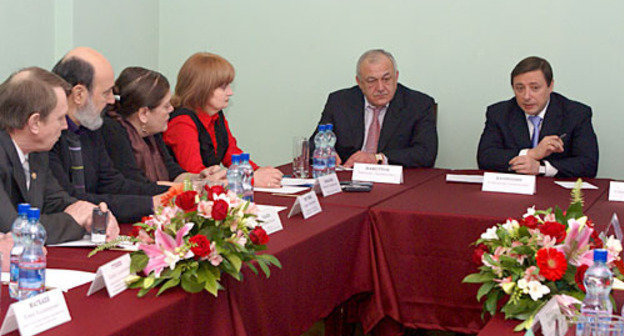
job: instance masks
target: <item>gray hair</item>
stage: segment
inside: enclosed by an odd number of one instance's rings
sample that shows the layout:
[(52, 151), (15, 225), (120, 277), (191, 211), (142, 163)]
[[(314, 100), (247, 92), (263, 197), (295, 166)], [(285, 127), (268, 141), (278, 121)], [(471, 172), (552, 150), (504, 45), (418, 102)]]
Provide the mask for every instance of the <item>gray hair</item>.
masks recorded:
[(398, 71), (396, 62), (392, 54), (382, 49), (371, 49), (362, 54), (358, 60), (356, 68), (356, 73), (357, 77), (361, 79), (360, 76), (360, 70), (361, 64), (365, 61), (373, 63), (379, 61), (380, 57), (384, 56), (390, 60), (392, 64), (394, 72)]

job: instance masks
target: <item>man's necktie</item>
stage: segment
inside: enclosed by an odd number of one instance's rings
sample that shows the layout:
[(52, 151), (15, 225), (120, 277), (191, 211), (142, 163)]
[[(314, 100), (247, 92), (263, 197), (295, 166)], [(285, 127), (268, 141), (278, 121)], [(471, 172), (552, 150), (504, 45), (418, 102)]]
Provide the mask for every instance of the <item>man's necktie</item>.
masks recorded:
[(384, 107), (373, 107), (373, 119), (370, 126), (368, 131), (367, 140), (365, 146), (365, 152), (370, 153), (377, 153), (378, 141), (379, 141), (380, 129), (379, 116)]
[(72, 132), (68, 132), (68, 136), (67, 138), (69, 147), (70, 159), (70, 165), (71, 163), (70, 171), (71, 181), (73, 186), (79, 194), (85, 194), (85, 187), (84, 170), (83, 159), (81, 153), (81, 144), (80, 139), (78, 135)]
[(540, 130), (539, 128), (542, 121), (542, 118), (538, 116), (528, 116), (529, 120), (530, 120), (534, 127), (532, 139), (532, 146), (533, 148), (537, 147), (537, 146), (539, 142), (539, 136)]

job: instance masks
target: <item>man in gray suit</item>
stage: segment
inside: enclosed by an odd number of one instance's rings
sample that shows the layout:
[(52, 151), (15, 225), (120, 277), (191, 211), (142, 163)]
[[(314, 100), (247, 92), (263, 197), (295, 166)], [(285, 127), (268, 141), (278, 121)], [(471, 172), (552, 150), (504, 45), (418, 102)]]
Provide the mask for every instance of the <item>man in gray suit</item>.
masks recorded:
[[(47, 153), (58, 139), (62, 130), (67, 128), (65, 117), (67, 110), (67, 93), (70, 87), (63, 79), (41, 68), (32, 67), (17, 72), (0, 85), (0, 214), (0, 231), (9, 232), (16, 215), (16, 204), (26, 202), (41, 209), (41, 222), (47, 233), (47, 244), (79, 239), (90, 229), (94, 204), (83, 201), (78, 201), (62, 189), (50, 172)], [(115, 238), (120, 232), (115, 216), (109, 215), (107, 234), (109, 239)], [(104, 211), (108, 210), (106, 204), (102, 203), (98, 206)]]

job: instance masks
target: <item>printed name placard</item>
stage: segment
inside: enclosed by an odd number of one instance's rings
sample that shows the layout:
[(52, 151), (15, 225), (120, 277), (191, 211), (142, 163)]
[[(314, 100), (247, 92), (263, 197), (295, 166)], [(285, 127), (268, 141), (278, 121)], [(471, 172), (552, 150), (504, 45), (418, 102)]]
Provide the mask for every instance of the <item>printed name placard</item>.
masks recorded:
[(609, 193), (609, 201), (624, 201), (624, 182), (620, 182), (612, 181), (610, 182)]
[(106, 287), (108, 294), (111, 298), (127, 289), (127, 285), (125, 280), (130, 274), (130, 265), (131, 261), (129, 253), (124, 255), (109, 262), (99, 267), (95, 277), (87, 293), (87, 297), (105, 287)]
[(320, 189), (321, 194), (322, 192), (323, 197), (327, 197), (342, 192), (342, 187), (341, 189), (340, 183), (336, 174), (333, 173), (328, 175), (322, 176), (318, 178), (314, 189), (317, 193)]
[(352, 175), (352, 181), (363, 181), (383, 183), (399, 184), (403, 184), (403, 167), (395, 165), (381, 165), (371, 164), (355, 163)]
[(536, 184), (536, 177), (532, 175), (509, 174), (501, 173), (493, 173), (485, 172), (483, 178), (482, 191), (509, 193), (531, 195), (535, 194)]
[(27, 336), (34, 335), (72, 320), (64, 298), (61, 289), (55, 289), (40, 294), (31, 298), (11, 304), (0, 329), (0, 336), (19, 328), (20, 335)]
[(307, 193), (297, 197), (288, 215), (288, 218), (301, 212), (304, 218), (304, 220), (316, 214), (321, 213), (322, 209), (319, 202), (315, 192), (311, 191)]
[(261, 210), (258, 214), (258, 218), (261, 222), (258, 224), (267, 232), (265, 233), (269, 234), (282, 230), (283, 228), (278, 212), (272, 209), (267, 209), (265, 210)]

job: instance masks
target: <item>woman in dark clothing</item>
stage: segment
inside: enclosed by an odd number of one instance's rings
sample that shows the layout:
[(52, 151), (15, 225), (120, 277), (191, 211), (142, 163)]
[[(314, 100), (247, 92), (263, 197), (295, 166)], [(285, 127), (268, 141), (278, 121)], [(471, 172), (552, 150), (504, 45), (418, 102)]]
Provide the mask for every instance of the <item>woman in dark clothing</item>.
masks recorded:
[(116, 168), (126, 177), (134, 180), (146, 182), (150, 181), (165, 184), (170, 181), (180, 182), (188, 178), (193, 180), (206, 178), (212, 181), (221, 181), (225, 179), (225, 170), (216, 165), (203, 170), (198, 174), (192, 174), (185, 171), (170, 155), (163, 141), (161, 133), (166, 130), (169, 116), (173, 109), (170, 103), (171, 96), (169, 83), (163, 75), (157, 72), (139, 67), (129, 67), (122, 71), (115, 84), (115, 88), (118, 98), (115, 109), (108, 112), (104, 119), (102, 130), (108, 153)]

